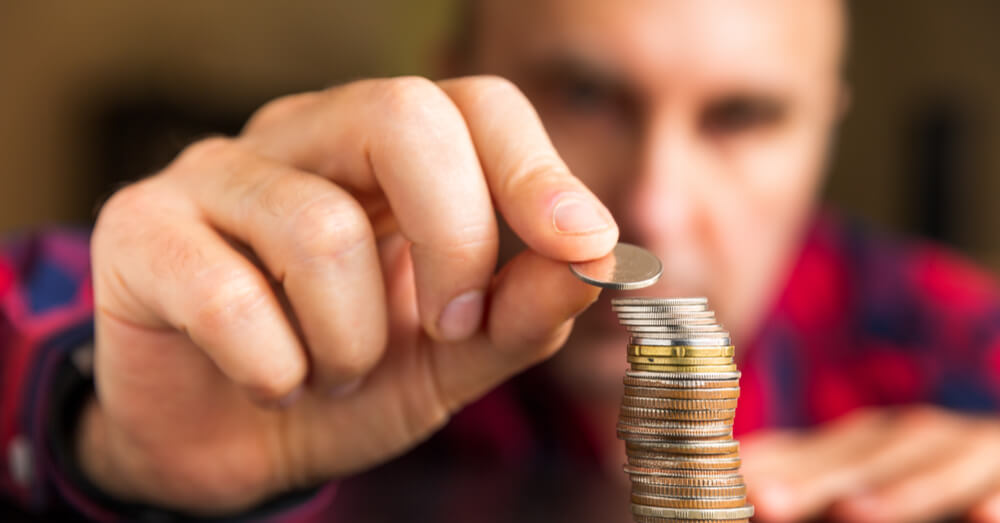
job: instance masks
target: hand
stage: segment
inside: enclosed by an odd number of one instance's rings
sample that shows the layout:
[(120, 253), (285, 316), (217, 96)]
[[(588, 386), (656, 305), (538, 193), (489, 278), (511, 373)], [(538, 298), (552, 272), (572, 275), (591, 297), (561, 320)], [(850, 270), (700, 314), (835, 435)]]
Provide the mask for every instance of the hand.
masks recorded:
[[(86, 473), (102, 488), (118, 497), (202, 513), (240, 510), (278, 492), (360, 472), (404, 452), (442, 426), (451, 413), (515, 373), (553, 354), (566, 338), (574, 316), (596, 299), (597, 291), (573, 278), (565, 262), (597, 258), (612, 250), (618, 231), (609, 212), (568, 170), (551, 145), (532, 107), (512, 84), (497, 78), (478, 77), (435, 83), (417, 78), (363, 81), (330, 90), (283, 98), (261, 108), (238, 138), (214, 138), (193, 145), (161, 173), (121, 190), (102, 208), (92, 241), (97, 314), (96, 395), (81, 420), (77, 452)], [(495, 275), (498, 247), (497, 210), (528, 247)]]
[(966, 516), (979, 521), (1000, 521), (1000, 420), (993, 417), (972, 417), (937, 408), (920, 406), (895, 409), (873, 409), (852, 413), (812, 432), (772, 431), (741, 439), (742, 472), (748, 486), (748, 497), (756, 506), (756, 517), (762, 521), (792, 521), (810, 518), (823, 514), (842, 520), (872, 522), (932, 521), (952, 516)]

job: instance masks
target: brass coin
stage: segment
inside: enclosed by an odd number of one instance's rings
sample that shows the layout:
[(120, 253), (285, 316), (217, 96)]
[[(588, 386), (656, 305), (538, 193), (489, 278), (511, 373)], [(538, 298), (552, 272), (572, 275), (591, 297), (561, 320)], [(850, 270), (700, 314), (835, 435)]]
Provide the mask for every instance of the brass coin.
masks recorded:
[(702, 498), (723, 497), (746, 496), (746, 484), (721, 487), (694, 487), (670, 485), (665, 485), (633, 482), (632, 487), (632, 493), (651, 494), (665, 496), (671, 496), (685, 498)]
[(742, 475), (733, 473), (729, 471), (667, 471), (656, 468), (643, 467), (627, 464), (623, 468), (630, 477), (633, 484), (665, 485), (696, 488), (707, 487), (730, 487), (745, 484)]
[(703, 366), (728, 365), (733, 363), (733, 357), (668, 357), (628, 354), (626, 360), (631, 363), (642, 363), (662, 365), (689, 366)]
[(674, 454), (703, 455), (713, 455), (728, 454), (738, 452), (739, 444), (736, 440), (708, 441), (684, 441), (674, 442), (631, 440), (626, 442), (626, 452), (637, 450), (643, 450)]
[(643, 516), (653, 516), (689, 520), (693, 519), (708, 520), (723, 520), (746, 519), (752, 517), (754, 512), (752, 505), (746, 505), (738, 507), (714, 509), (697, 509), (662, 507), (655, 507), (647, 505), (633, 504), (632, 507), (633, 514)]
[(636, 458), (628, 457), (628, 463), (636, 466), (654, 468), (658, 467), (661, 468), (677, 470), (695, 470), (700, 471), (707, 470), (730, 471), (738, 470), (741, 463), (740, 458), (733, 458), (722, 460), (704, 460), (700, 461), (690, 460), (664, 459)]
[(703, 421), (730, 420), (734, 418), (735, 413), (735, 409), (688, 410), (663, 409), (639, 407), (622, 406), (620, 410), (621, 416), (626, 417), (686, 421)]
[(735, 409), (737, 404), (738, 399), (727, 399), (705, 400), (664, 398), (641, 396), (623, 395), (622, 402), (622, 406), (683, 410)]
[(736, 364), (718, 365), (657, 365), (651, 364), (631, 363), (632, 370), (672, 372), (701, 373), (735, 371), (737, 368)]
[(687, 498), (673, 497), (636, 493), (632, 493), (631, 499), (633, 503), (650, 506), (679, 508), (708, 509), (727, 508), (740, 507), (746, 505), (746, 496), (737, 496), (721, 498)]
[(732, 399), (737, 399), (739, 395), (739, 388), (735, 387), (729, 388), (714, 388), (692, 389), (670, 388), (635, 387), (625, 386), (625, 396), (670, 399), (707, 400)]
[(720, 347), (700, 347), (678, 346), (658, 346), (628, 345), (628, 354), (640, 356), (685, 357), (732, 357), (735, 353), (735, 347), (732, 345)]

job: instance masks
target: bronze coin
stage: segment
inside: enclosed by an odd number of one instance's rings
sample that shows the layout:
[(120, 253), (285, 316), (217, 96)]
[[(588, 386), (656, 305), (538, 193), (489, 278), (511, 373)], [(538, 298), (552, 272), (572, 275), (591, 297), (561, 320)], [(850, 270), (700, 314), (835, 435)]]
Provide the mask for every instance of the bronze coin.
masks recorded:
[(702, 498), (723, 497), (746, 496), (746, 484), (720, 487), (698, 487), (641, 483), (633, 482), (632, 487), (632, 492), (637, 493), (679, 497), (684, 498)]
[(735, 417), (735, 409), (686, 410), (648, 408), (644, 407), (638, 407), (622, 406), (619, 414), (623, 417), (685, 421), (709, 421), (730, 420)]
[(728, 399), (735, 399), (739, 397), (740, 391), (739, 387), (713, 388), (662, 388), (631, 386), (625, 385), (624, 390), (625, 396), (653, 398), (678, 399), (703, 400)]

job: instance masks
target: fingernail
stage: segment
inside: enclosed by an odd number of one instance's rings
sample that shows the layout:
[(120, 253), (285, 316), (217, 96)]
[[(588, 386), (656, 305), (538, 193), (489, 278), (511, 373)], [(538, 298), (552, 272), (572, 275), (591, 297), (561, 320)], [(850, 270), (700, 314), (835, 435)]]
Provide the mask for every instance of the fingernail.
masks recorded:
[(474, 290), (465, 293), (453, 299), (444, 309), (438, 321), (438, 328), (441, 335), (447, 340), (453, 341), (465, 339), (474, 333), (480, 326), (482, 320), (484, 297), (482, 291)]
[(577, 195), (568, 195), (562, 197), (553, 210), (553, 226), (557, 232), (564, 234), (587, 234), (599, 231), (611, 227), (612, 223), (611, 217), (589, 200)]
[(299, 398), (302, 394), (304, 389), (302, 385), (299, 385), (289, 393), (282, 398), (276, 403), (279, 408), (287, 408), (294, 404)]
[(364, 378), (357, 378), (350, 381), (330, 387), (327, 391), (327, 396), (331, 398), (338, 398), (350, 395), (351, 394), (359, 389)]

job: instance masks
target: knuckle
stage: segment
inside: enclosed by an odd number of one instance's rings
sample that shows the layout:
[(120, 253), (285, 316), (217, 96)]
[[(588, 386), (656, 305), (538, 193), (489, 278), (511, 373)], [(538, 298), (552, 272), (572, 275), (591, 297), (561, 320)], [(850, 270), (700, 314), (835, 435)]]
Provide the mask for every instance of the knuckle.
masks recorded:
[(532, 191), (532, 188), (551, 186), (564, 186), (570, 180), (574, 185), (578, 183), (567, 167), (555, 154), (543, 153), (536, 154), (518, 158), (511, 158), (507, 160), (507, 164), (500, 166), (500, 190), (509, 195), (515, 195)]
[(496, 100), (497, 97), (508, 100), (513, 100), (519, 103), (528, 104), (527, 98), (518, 86), (510, 80), (504, 77), (496, 75), (481, 75), (468, 78), (473, 83), (474, 89), (478, 94), (480, 100)]
[[(224, 329), (228, 331), (254, 321), (260, 311), (270, 303), (269, 292), (261, 277), (241, 268), (235, 269), (218, 268), (200, 271), (192, 280), (188, 295), (192, 298), (192, 328), (204, 332), (217, 332)], [(181, 251), (178, 255), (191, 256), (191, 252)]]
[(339, 345), (324, 358), (323, 365), (327, 373), (341, 380), (356, 378), (365, 375), (378, 363), (385, 351), (385, 334), (377, 333), (364, 339), (356, 337)]
[(291, 224), (295, 239), (293, 243), (298, 252), (296, 258), (302, 261), (311, 261), (317, 258), (339, 257), (373, 241), (373, 234), (365, 212), (356, 202), (349, 198), (331, 194), (320, 197), (304, 205), (297, 213)]
[(244, 127), (243, 133), (251, 133), (257, 130), (269, 127), (276, 123), (285, 121), (297, 114), (301, 113), (304, 108), (312, 105), (320, 93), (308, 92), (283, 96), (270, 101), (261, 106), (250, 118)]
[(212, 136), (194, 142), (185, 147), (170, 166), (169, 165), (165, 172), (171, 172), (183, 167), (202, 165), (207, 162), (217, 161), (220, 159), (229, 157), (234, 146), (233, 140), (229, 138), (221, 136)]
[(425, 118), (431, 121), (440, 120), (442, 109), (457, 111), (445, 93), (435, 84), (427, 78), (415, 76), (393, 78), (376, 84), (381, 105), (392, 117), (409, 119), (418, 118)]

